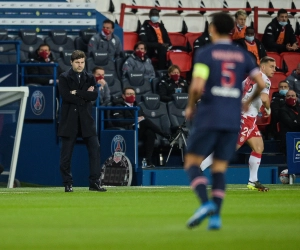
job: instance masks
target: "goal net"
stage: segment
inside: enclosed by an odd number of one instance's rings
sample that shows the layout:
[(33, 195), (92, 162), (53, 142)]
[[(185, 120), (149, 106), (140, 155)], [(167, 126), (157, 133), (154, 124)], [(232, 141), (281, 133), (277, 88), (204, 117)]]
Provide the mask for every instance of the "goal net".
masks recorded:
[(0, 87), (0, 163), (4, 168), (4, 172), (2, 172), (2, 175), (8, 175), (8, 182), (7, 187), (12, 189), (14, 183), (17, 164), (18, 157), (23, 124), (26, 107), (27, 99), (29, 92), (28, 87)]

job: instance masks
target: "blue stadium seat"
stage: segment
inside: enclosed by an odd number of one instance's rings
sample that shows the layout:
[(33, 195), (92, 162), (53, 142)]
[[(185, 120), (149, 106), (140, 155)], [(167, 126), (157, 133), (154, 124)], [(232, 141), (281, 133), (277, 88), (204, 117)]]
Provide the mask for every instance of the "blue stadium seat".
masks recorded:
[(88, 44), (91, 37), (97, 33), (97, 30), (95, 29), (83, 29), (85, 30), (80, 30), (78, 38), (77, 36), (74, 41), (75, 49), (78, 50), (84, 51), (87, 56), (88, 50)]

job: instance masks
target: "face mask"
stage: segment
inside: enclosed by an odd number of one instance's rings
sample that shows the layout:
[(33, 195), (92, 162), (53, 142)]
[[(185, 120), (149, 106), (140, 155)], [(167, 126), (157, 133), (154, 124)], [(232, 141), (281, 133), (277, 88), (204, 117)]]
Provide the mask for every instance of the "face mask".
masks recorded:
[(278, 23), (282, 26), (286, 26), (287, 24), (287, 22), (280, 22)]
[(39, 52), (39, 56), (44, 59), (47, 59), (49, 55), (48, 52), (44, 51), (40, 51), (42, 52)]
[(133, 95), (129, 95), (131, 96), (125, 96), (125, 102), (130, 103), (134, 103), (135, 101), (135, 96)]
[(97, 83), (100, 79), (101, 80), (105, 78), (101, 75), (96, 77), (95, 78)]
[(249, 42), (253, 42), (254, 38), (254, 36), (245, 36), (245, 39)]
[(107, 36), (108, 34), (109, 36), (111, 32), (108, 30), (104, 28), (102, 29), (103, 33)]
[(137, 51), (135, 51), (135, 55), (140, 58), (144, 57), (145, 54), (146, 53), (139, 50)]
[(237, 27), (241, 29), (245, 26), (242, 26), (238, 24), (237, 23)]
[(181, 75), (175, 74), (171, 75), (170, 74), (170, 78), (175, 81), (175, 82), (179, 80), (180, 76)]
[(295, 105), (297, 100), (293, 98), (289, 98), (285, 100), (285, 101), (288, 106), (294, 106)]
[(280, 95), (285, 96), (288, 91), (288, 90), (281, 89), (279, 92)]
[(150, 19), (153, 23), (157, 23), (159, 20), (159, 16), (151, 16)]

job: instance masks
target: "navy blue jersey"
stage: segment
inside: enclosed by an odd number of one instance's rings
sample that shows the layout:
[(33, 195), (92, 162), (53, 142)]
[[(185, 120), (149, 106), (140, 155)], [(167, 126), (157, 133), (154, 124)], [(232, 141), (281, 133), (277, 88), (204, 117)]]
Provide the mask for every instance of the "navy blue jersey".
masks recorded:
[(247, 74), (253, 75), (259, 72), (259, 70), (247, 51), (232, 45), (229, 41), (223, 41), (218, 43), (209, 45), (196, 53), (194, 61), (195, 64), (199, 63), (207, 65), (209, 69), (209, 74), (207, 80), (206, 79), (205, 91), (201, 98), (201, 102), (198, 103), (194, 123), (198, 128), (205, 129), (212, 129), (234, 131), (239, 131), (240, 124), (242, 89), (242, 83)]

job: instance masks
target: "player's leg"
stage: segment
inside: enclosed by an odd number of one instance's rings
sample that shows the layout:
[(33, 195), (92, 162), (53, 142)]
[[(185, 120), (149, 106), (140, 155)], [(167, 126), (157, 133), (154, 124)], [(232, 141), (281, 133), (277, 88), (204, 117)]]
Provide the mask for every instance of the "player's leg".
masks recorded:
[(270, 189), (268, 188), (263, 186), (258, 180), (258, 171), (260, 164), (262, 155), (264, 148), (263, 140), (261, 136), (260, 135), (258, 136), (259, 130), (257, 134), (257, 132), (253, 132), (253, 136), (252, 138), (250, 134), (250, 138), (247, 141), (252, 150), (252, 151), (249, 158), (249, 181), (247, 186), (249, 189), (263, 191), (267, 191)]

